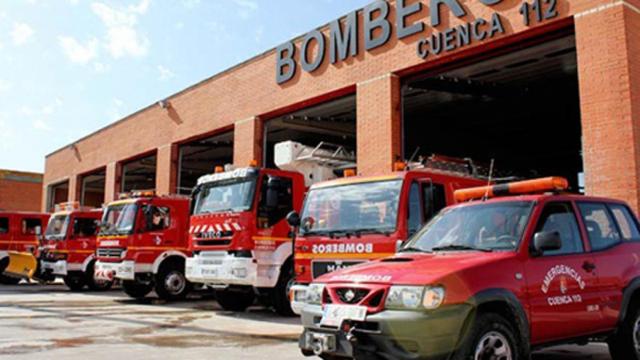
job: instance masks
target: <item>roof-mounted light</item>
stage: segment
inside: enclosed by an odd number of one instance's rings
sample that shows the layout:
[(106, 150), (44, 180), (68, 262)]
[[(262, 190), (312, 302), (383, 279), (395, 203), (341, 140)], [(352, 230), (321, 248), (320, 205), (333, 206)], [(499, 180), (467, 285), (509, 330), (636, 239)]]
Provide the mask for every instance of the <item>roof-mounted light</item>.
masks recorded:
[(548, 192), (559, 192), (568, 190), (569, 186), (567, 179), (560, 177), (550, 177), (521, 181), (487, 186), (456, 190), (454, 194), (456, 201), (461, 202), (477, 199), (497, 197), (497, 196), (514, 195), (532, 194)]
[(345, 169), (343, 173), (343, 175), (346, 179), (348, 177), (352, 177), (356, 176), (356, 170), (354, 169)]

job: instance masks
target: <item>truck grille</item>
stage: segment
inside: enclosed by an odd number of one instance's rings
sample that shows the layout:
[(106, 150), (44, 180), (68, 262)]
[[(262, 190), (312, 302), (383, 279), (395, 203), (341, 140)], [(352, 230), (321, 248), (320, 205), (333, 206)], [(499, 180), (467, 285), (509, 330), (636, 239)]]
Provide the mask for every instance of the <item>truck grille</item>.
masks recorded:
[(340, 288), (335, 291), (341, 302), (347, 304), (357, 304), (361, 302), (369, 293), (369, 289), (349, 288)]
[(126, 250), (125, 249), (117, 248), (98, 248), (97, 251), (97, 256), (103, 258), (121, 258), (122, 253)]

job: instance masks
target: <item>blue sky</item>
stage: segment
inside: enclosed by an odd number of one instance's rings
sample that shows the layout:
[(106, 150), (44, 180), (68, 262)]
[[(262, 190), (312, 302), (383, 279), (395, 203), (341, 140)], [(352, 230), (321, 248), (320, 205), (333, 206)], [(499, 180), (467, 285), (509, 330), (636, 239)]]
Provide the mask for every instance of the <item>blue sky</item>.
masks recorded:
[(223, 70), (369, 3), (372, 0), (140, 0), (126, 1), (88, 0), (0, 0), (0, 168), (43, 172), (45, 155), (139, 109)]

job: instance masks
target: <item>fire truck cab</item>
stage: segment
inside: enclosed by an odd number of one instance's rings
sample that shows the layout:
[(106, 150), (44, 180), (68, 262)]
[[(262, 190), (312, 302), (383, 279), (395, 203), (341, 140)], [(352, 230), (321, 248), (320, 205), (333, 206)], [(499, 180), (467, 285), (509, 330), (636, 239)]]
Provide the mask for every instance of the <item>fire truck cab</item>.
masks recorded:
[[(37, 253), (39, 245), (39, 237), (49, 218), (48, 214), (32, 212), (0, 212), (0, 284), (16, 284), (21, 280), (17, 273), (7, 274), (4, 270), (9, 270), (10, 258), (10, 253), (29, 253), (33, 258), (33, 254)], [(17, 270), (21, 266), (15, 266)]]
[(488, 180), (479, 175), (473, 163), (469, 160), (431, 156), (418, 168), (411, 170), (405, 169), (386, 176), (350, 177), (316, 184), (309, 189), (301, 215), (293, 214), (291, 226), (298, 229), (295, 247), (295, 285), (291, 288), (290, 295), (293, 310), (298, 314), (306, 301), (308, 284), (324, 274), (368, 261), (393, 255), (402, 244), (443, 208), (455, 202), (454, 193), (457, 189), (486, 185)]
[(99, 229), (99, 223), (102, 216), (102, 209), (95, 209), (83, 208), (76, 202), (56, 205), (55, 211), (49, 219), (39, 257), (40, 261), (40, 272), (37, 276), (44, 279), (49, 279), (57, 277), (62, 277), (66, 285), (73, 291), (80, 291), (87, 287), (92, 290), (107, 290), (111, 288), (113, 281), (99, 281), (94, 278), (95, 255), (97, 236)]
[(95, 278), (103, 280), (121, 279), (124, 292), (134, 298), (142, 298), (154, 290), (161, 299), (174, 300), (185, 298), (192, 286), (185, 277), (185, 259), (190, 256), (188, 244), (189, 198), (174, 196), (156, 196), (153, 191), (137, 191), (109, 204), (104, 211), (96, 254), (98, 260), (95, 267)]
[(191, 249), (194, 255), (187, 260), (187, 278), (194, 283), (200, 283), (215, 288), (218, 302), (225, 310), (242, 311), (254, 303), (256, 295), (282, 315), (292, 315), (288, 294), (293, 278), (293, 252), (290, 229), (286, 219), (288, 212), (300, 210), (307, 187), (315, 181), (335, 177), (334, 170), (340, 166), (352, 164), (353, 156), (346, 153), (341, 147), (333, 148), (322, 143), (314, 148), (290, 141), (276, 144), (276, 164), (281, 170), (251, 167), (219, 172), (200, 178), (193, 192), (191, 226)]

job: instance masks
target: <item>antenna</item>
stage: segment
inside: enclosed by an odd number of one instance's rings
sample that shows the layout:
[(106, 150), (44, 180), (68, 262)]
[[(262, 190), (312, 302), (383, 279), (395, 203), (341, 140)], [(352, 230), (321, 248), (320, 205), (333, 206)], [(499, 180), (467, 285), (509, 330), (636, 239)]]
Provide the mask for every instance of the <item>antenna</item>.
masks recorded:
[(407, 163), (410, 164), (415, 158), (418, 154), (421, 148), (419, 147), (421, 146), (418, 146)]
[(496, 159), (492, 158), (490, 164), (490, 166), (487, 186), (485, 194), (482, 199), (482, 201), (486, 201), (489, 197), (490, 186), (492, 181), (493, 172), (494, 168), (494, 164), (495, 160)]

